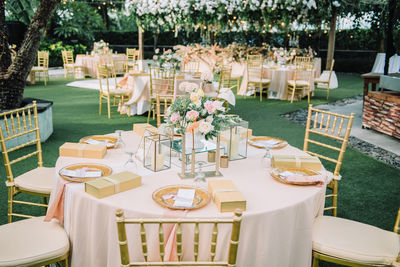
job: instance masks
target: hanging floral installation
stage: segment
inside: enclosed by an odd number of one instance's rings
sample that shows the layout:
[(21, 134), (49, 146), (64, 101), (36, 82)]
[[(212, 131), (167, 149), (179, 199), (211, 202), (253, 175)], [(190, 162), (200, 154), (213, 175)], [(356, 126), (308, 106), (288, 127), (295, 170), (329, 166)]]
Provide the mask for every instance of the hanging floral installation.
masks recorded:
[(316, 0), (213, 0), (140, 0), (130, 1), (131, 10), (136, 13), (138, 19), (138, 23), (143, 29), (152, 30), (155, 28), (177, 32), (184, 28), (186, 32), (196, 30), (217, 32), (249, 30), (253, 28), (259, 30), (268, 24), (273, 23), (277, 24), (281, 21), (303, 21), (310, 10), (316, 9)]

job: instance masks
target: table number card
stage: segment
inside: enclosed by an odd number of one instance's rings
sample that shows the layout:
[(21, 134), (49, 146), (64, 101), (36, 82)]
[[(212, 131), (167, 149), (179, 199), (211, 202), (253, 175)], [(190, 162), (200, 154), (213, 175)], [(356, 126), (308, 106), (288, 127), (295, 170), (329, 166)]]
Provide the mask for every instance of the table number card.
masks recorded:
[(195, 194), (195, 189), (178, 189), (177, 196), (176, 194), (174, 205), (176, 207), (192, 207)]

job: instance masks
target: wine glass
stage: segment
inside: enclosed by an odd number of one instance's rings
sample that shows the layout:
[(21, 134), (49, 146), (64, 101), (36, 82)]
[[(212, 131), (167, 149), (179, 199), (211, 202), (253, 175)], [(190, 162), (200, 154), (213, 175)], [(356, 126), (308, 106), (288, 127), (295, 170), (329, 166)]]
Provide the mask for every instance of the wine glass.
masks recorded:
[(206, 176), (204, 172), (203, 173), (202, 168), (205, 163), (204, 161), (201, 161), (197, 162), (197, 163), (199, 167), (199, 171), (197, 172), (196, 173), (196, 177), (195, 175), (194, 181), (195, 183), (200, 182), (206, 182), (205, 178)]
[(135, 151), (128, 151), (128, 150), (124, 152), (129, 156), (127, 161), (125, 163), (123, 168), (132, 169), (136, 172), (138, 168), (137, 164), (135, 160), (135, 157), (137, 152)]
[(122, 138), (122, 132), (124, 131), (120, 130), (116, 130), (115, 133), (117, 136), (116, 147), (117, 147), (121, 148), (125, 146), (125, 144)]

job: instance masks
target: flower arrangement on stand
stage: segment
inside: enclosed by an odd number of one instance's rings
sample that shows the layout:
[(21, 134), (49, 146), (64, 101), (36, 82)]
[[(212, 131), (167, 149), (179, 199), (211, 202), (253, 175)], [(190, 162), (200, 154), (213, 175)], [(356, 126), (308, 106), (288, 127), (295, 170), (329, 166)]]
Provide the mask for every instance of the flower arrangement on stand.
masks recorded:
[(110, 52), (109, 48), (109, 44), (104, 41), (105, 40), (100, 40), (99, 42), (95, 42), (93, 48), (92, 52), (90, 53), (93, 55), (102, 55), (106, 54)]
[(177, 53), (175, 53), (170, 49), (166, 50), (162, 53), (160, 53), (160, 49), (156, 49), (153, 58), (154, 61), (158, 62), (158, 65), (161, 67), (175, 67), (182, 61), (182, 57)]
[(286, 64), (294, 59), (297, 53), (295, 49), (291, 49), (288, 51), (287, 49), (280, 47), (282, 48), (273, 48), (274, 54), (273, 52), (274, 61), (279, 63), (281, 65), (286, 65)]

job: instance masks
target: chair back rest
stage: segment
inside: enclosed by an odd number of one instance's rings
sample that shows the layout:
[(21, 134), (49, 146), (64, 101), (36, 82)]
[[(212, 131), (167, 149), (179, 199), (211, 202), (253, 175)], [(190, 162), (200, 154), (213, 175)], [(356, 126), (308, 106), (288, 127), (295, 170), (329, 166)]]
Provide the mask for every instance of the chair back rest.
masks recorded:
[(223, 66), (223, 67), (220, 72), (219, 83), (218, 89), (217, 93), (219, 94), (221, 89), (224, 88), (230, 88), (230, 83), (232, 68), (231, 66)]
[(295, 63), (296, 65), (309, 64), (311, 63), (311, 57), (306, 57), (296, 56), (295, 59)]
[(262, 63), (263, 59), (261, 54), (259, 55), (247, 55), (247, 66), (250, 67), (261, 67), (263, 62)]
[[(164, 95), (156, 94), (156, 105), (157, 123), (157, 128), (160, 127), (161, 123), (162, 123), (161, 120), (162, 117), (167, 117), (166, 113), (168, 109), (168, 108), (174, 101), (174, 96), (172, 95)], [(161, 106), (163, 106), (163, 109), (161, 109)]]
[(308, 82), (308, 85), (310, 85), (312, 76), (314, 71), (314, 66), (311, 64), (307, 64), (303, 63), (305, 64), (296, 64), (295, 67), (294, 78), (292, 78), (296, 81), (301, 80)]
[[(165, 218), (133, 219), (125, 218), (122, 210), (117, 210), (116, 215), (119, 243), (121, 258), (121, 266), (162, 266), (166, 265), (171, 266), (228, 266), (232, 267), (236, 266), (236, 261), (239, 239), (241, 220), (241, 212), (237, 211), (232, 219), (220, 219), (216, 218), (212, 219), (194, 218)], [(130, 261), (126, 231), (126, 224), (134, 224), (139, 225), (142, 252), (145, 262), (138, 262)], [(178, 261), (165, 263), (164, 259), (165, 251), (164, 224), (176, 224), (177, 228), (176, 234), (177, 246), (177, 253)], [(232, 227), (227, 260), (223, 261), (215, 261), (218, 241), (218, 233), (219, 227), (224, 224), (231, 224)], [(210, 260), (206, 261), (200, 260), (198, 256), (199, 254), (200, 225), (208, 225), (212, 225), (211, 239)], [(149, 255), (146, 231), (146, 226), (149, 227), (151, 225), (156, 225), (158, 229), (159, 249), (160, 260), (156, 262), (154, 261), (149, 261)], [(193, 233), (194, 240), (193, 245), (193, 251), (194, 259), (191, 261), (183, 261), (182, 256), (182, 231), (184, 225), (188, 232)], [(227, 248), (228, 244), (224, 245), (220, 244), (221, 249)]]
[[(303, 150), (310, 154), (329, 161), (335, 163), (335, 168), (333, 173), (335, 176), (339, 176), (339, 172), (342, 165), (344, 154), (346, 150), (354, 118), (354, 112), (349, 116), (316, 109), (309, 105), (308, 113), (305, 136)], [(329, 144), (323, 143), (323, 139), (321, 136), (330, 138), (338, 142), (338, 143)], [(319, 154), (321, 149), (327, 153), (327, 156)], [(310, 150), (319, 151), (317, 153)], [(332, 154), (336, 154), (338, 156), (332, 156)], [(310, 147), (311, 144), (313, 148)]]
[[(42, 154), (40, 139), (39, 125), (38, 118), (36, 101), (32, 101), (34, 103), (23, 108), (15, 109), (10, 111), (4, 112), (0, 114), (0, 142), (8, 181), (13, 183), (14, 177), (12, 171), (12, 165), (18, 162), (20, 162), (33, 156), (37, 156), (37, 161), (38, 167), (43, 167)], [(35, 144), (34, 151), (21, 156), (21, 152), (18, 152), (16, 158), (15, 158), (13, 152)], [(13, 142), (18, 144), (18, 145), (8, 148), (9, 144), (12, 144)], [(23, 149), (24, 153), (26, 153), (26, 149)], [(14, 159), (11, 159), (12, 156)]]
[(49, 52), (47, 51), (38, 51), (38, 65), (39, 67), (43, 67), (44, 69), (48, 69), (49, 56)]
[(156, 94), (169, 95), (173, 95), (174, 93), (175, 73), (175, 69), (170, 69), (154, 67), (150, 67), (150, 97), (155, 97)]
[(182, 61), (181, 66), (181, 71), (186, 72), (194, 73), (195, 72), (199, 72), (200, 66), (200, 62), (198, 61), (191, 61), (184, 63), (186, 62)]
[(136, 61), (139, 60), (139, 50), (132, 48), (126, 48), (126, 54), (128, 62), (130, 60)]
[(64, 65), (70, 64), (74, 64), (73, 51), (67, 50), (63, 50), (62, 52), (62, 56), (64, 67), (66, 66)]
[(110, 91), (109, 78), (114, 78), (115, 85), (117, 85), (116, 77), (115, 72), (113, 69), (113, 65), (106, 65), (98, 64), (98, 76), (100, 88), (100, 90), (104, 92), (108, 92)]

